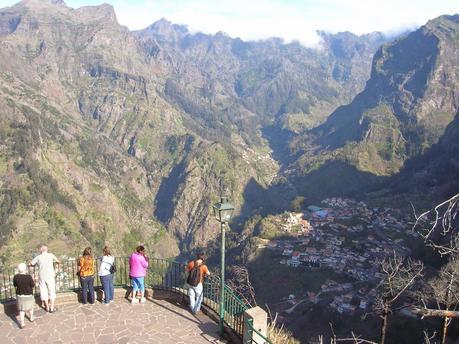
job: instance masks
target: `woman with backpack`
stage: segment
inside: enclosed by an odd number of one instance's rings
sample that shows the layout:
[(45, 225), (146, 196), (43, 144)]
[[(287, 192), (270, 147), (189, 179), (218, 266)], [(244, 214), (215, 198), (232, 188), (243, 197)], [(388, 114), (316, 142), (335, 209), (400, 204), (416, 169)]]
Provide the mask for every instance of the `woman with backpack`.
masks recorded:
[(95, 261), (92, 255), (92, 251), (91, 247), (86, 247), (83, 252), (82, 256), (78, 259), (78, 271), (77, 273), (80, 279), (82, 290), (82, 303), (87, 305), (88, 299), (88, 291), (89, 293), (89, 303), (93, 305), (95, 303), (94, 284), (95, 265)]
[(104, 304), (108, 305), (112, 302), (114, 302), (114, 282), (113, 284), (114, 276), (114, 272), (116, 271), (115, 264), (115, 258), (111, 254), (109, 249), (106, 245), (103, 249), (103, 255), (100, 259), (101, 261), (100, 263), (98, 275), (100, 279), (104, 293)]
[(194, 314), (199, 314), (203, 297), (203, 285), (204, 277), (211, 275), (207, 267), (204, 263), (204, 253), (199, 253), (196, 259), (189, 262), (187, 266), (188, 275), (187, 282), (189, 286), (188, 292), (191, 312)]

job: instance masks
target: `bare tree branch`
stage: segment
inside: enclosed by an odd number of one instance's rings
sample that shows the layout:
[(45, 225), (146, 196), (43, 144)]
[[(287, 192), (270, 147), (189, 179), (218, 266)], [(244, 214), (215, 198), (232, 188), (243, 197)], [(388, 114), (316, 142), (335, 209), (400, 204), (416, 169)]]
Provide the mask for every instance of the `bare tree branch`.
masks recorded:
[(235, 265), (231, 267), (230, 272), (232, 276), (231, 278), (227, 280), (227, 283), (236, 294), (245, 302), (253, 307), (258, 305), (257, 304), (255, 295), (255, 291), (251, 283), (250, 279), (250, 275), (247, 267), (239, 265)]
[(363, 339), (358, 336), (356, 336), (352, 331), (351, 333), (352, 337), (350, 338), (348, 338), (336, 339), (336, 342), (351, 342), (355, 344), (378, 344), (375, 342)]
[(423, 317), (440, 317), (457, 318), (459, 317), (459, 313), (458, 311), (444, 310), (431, 309), (419, 308), (412, 308), (411, 311), (415, 314), (420, 315)]
[(391, 257), (387, 258), (380, 262), (380, 266), (381, 272), (386, 276), (381, 281), (378, 287), (381, 296), (390, 304), (394, 302), (410, 287), (411, 287), (416, 279), (422, 276), (424, 266), (420, 261), (416, 261), (410, 258), (406, 259), (394, 253)]
[[(355, 335), (354, 332), (350, 332), (352, 337), (348, 338), (337, 338), (333, 328), (333, 324), (329, 323), (331, 329), (332, 335), (331, 341), (330, 339), (331, 344), (335, 344), (339, 342), (350, 342), (356, 344), (378, 344), (375, 342), (371, 341), (364, 339), (363, 339), (359, 336)], [(322, 336), (319, 336), (319, 339), (322, 340)]]
[(382, 320), (380, 340), (380, 344), (384, 344), (388, 325), (388, 316), (394, 311), (393, 304), (398, 301), (402, 294), (412, 287), (415, 281), (422, 276), (424, 266), (421, 262), (399, 256), (394, 252), (393, 256), (385, 258), (384, 260), (380, 262), (380, 270), (385, 276), (378, 285), (379, 293), (378, 298), (374, 301), (373, 309), (379, 313)]
[(436, 332), (434, 332), (430, 337), (427, 331), (424, 331), (424, 343), (427, 344), (432, 344), (432, 340), (436, 337)]
[[(438, 276), (428, 281), (420, 293), (420, 300), (423, 308), (413, 308), (412, 312), (423, 317), (439, 317), (443, 318), (443, 323), (440, 331), (441, 335), (441, 344), (446, 342), (448, 328), (453, 318), (459, 317), (459, 312), (455, 310), (458, 306), (459, 300), (459, 257), (455, 254), (450, 254), (448, 263), (442, 267), (438, 273)], [(431, 309), (431, 305), (435, 304), (438, 309)]]
[(459, 194), (456, 194), (447, 200), (437, 205), (432, 209), (417, 215), (414, 206), (412, 205), (414, 215), (416, 220), (413, 229), (420, 234), (426, 244), (436, 250), (441, 255), (448, 255), (454, 253), (459, 253), (459, 234), (457, 230), (459, 227), (458, 219), (459, 205)]

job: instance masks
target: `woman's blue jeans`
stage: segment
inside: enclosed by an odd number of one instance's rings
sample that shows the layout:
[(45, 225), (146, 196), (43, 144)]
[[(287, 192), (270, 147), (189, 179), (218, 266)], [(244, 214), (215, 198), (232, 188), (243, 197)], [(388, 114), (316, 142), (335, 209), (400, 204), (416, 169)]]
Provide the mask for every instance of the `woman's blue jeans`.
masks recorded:
[(104, 276), (99, 276), (101, 281), (104, 293), (104, 303), (108, 303), (114, 299), (114, 288), (113, 279), (114, 275), (113, 274), (109, 274)]
[(84, 277), (80, 277), (80, 280), (82, 288), (82, 300), (83, 304), (86, 304), (88, 300), (88, 290), (89, 292), (89, 303), (94, 304), (95, 300), (94, 285), (94, 276), (86, 276)]

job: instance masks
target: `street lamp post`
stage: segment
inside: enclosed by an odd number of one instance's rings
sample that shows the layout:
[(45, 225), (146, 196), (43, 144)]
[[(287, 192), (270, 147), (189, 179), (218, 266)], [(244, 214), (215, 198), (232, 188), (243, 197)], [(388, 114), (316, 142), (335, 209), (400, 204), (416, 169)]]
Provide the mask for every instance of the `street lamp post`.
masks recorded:
[(220, 280), (220, 314), (219, 325), (220, 335), (223, 336), (224, 332), (224, 317), (225, 307), (224, 303), (225, 293), (224, 285), (225, 263), (225, 223), (228, 223), (231, 217), (234, 210), (234, 206), (232, 204), (228, 203), (226, 197), (221, 197), (220, 202), (213, 205), (214, 215), (216, 219), (220, 222), (221, 226), (221, 257)]

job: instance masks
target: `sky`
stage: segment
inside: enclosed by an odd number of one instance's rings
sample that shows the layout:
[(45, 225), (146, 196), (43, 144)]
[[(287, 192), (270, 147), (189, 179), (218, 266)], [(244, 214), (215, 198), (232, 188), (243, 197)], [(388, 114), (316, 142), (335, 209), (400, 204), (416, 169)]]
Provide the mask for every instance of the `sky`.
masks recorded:
[[(358, 35), (376, 31), (392, 34), (416, 28), (439, 15), (459, 13), (459, 1), (454, 0), (260, 0), (97, 0), (66, 0), (67, 5), (74, 8), (105, 3), (113, 5), (119, 22), (132, 30), (144, 28), (163, 17), (174, 23), (186, 25), (191, 32), (202, 32), (212, 34), (222, 31), (233, 37), (238, 37), (244, 40), (257, 40), (272, 37), (279, 37), (288, 42), (296, 40), (307, 46), (315, 46), (319, 40), (315, 30), (333, 32), (350, 31)], [(18, 0), (0, 0), (0, 8), (14, 4)]]

